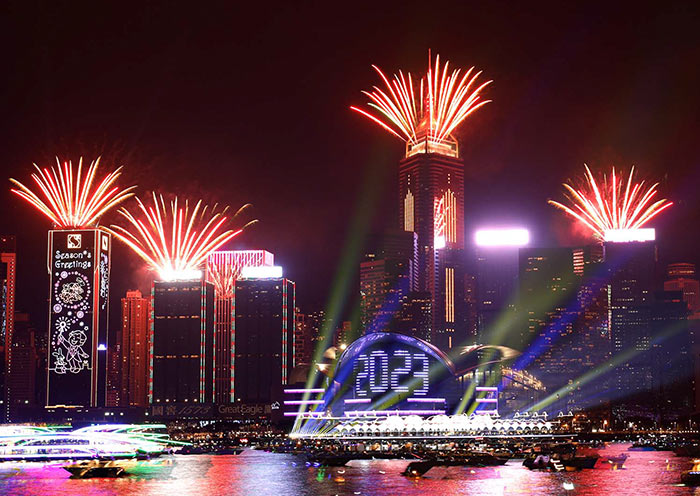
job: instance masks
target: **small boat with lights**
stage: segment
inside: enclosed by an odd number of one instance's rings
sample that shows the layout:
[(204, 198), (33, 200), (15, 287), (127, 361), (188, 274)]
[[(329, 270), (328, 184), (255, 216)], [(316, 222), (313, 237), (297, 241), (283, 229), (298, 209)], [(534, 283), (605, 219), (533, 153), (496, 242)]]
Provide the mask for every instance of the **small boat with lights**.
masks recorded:
[(110, 460), (90, 460), (76, 463), (62, 467), (66, 470), (71, 473), (73, 478), (86, 478), (101, 477), (114, 478), (126, 475), (125, 467), (121, 465), (118, 461)]
[(700, 486), (700, 459), (693, 459), (693, 466), (691, 470), (683, 472), (681, 475), (681, 483), (693, 487)]

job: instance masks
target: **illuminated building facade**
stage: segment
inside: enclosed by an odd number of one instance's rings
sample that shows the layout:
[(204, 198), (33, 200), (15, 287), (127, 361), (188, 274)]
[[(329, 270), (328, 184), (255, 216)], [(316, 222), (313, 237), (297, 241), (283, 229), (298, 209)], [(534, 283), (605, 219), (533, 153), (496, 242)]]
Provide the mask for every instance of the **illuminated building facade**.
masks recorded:
[(417, 290), (432, 294), (432, 318), (431, 341), (443, 349), (449, 349), (463, 339), (460, 319), (464, 319), (464, 269), (458, 262), (463, 258), (464, 238), (464, 165), (458, 157), (457, 143), (451, 140), (436, 145), (426, 138), (415, 145), (408, 146), (406, 156), (399, 164), (399, 199), (400, 225), (407, 231), (414, 231), (417, 236), (417, 265), (416, 276)]
[(95, 407), (104, 405), (106, 400), (108, 300), (111, 253), (111, 235), (98, 229), (80, 229), (76, 230), (49, 230), (49, 246), (48, 269), (50, 277), (49, 333), (47, 379), (47, 406)]
[(10, 422), (23, 420), (23, 409), (35, 406), (37, 402), (36, 391), (38, 364), (36, 330), (30, 321), (28, 313), (16, 313), (11, 346), (12, 346), (11, 354), (12, 360), (6, 377), (9, 418)]
[(429, 342), (431, 337), (432, 323), (432, 312), (433, 296), (428, 292), (411, 292), (402, 299), (401, 304), (401, 310), (396, 329), (397, 332)]
[(519, 266), (518, 249), (529, 243), (529, 232), (524, 229), (483, 229), (477, 231), (475, 235), (476, 250), (475, 255), (476, 308), (477, 314), (478, 343), (493, 343), (498, 337), (494, 336), (496, 329), (491, 328), (498, 318), (498, 329), (512, 326), (514, 322), (518, 290), (518, 272)]
[(274, 258), (273, 254), (264, 250), (238, 250), (234, 251), (215, 251), (208, 256), (207, 263), (206, 279), (213, 284), (215, 289), (214, 312), (214, 396), (216, 403), (229, 403), (234, 401), (235, 395), (235, 328), (234, 324), (235, 302), (235, 282), (239, 278), (244, 267), (270, 267), (274, 265)]
[(676, 421), (693, 413), (695, 409), (696, 384), (694, 370), (693, 334), (691, 328), (692, 320), (688, 320), (689, 310), (682, 291), (656, 291), (653, 296), (651, 316), (653, 369), (654, 414), (664, 426), (671, 421)]
[(516, 368), (529, 370), (542, 380), (547, 389), (555, 389), (562, 386), (570, 378), (575, 377), (579, 366), (579, 357), (570, 351), (570, 347), (577, 342), (578, 336), (575, 335), (575, 322), (578, 316), (576, 301), (576, 292), (580, 278), (574, 275), (572, 248), (549, 248), (521, 248), (519, 256), (519, 299), (518, 308), (521, 315), (523, 332), (518, 349), (523, 350), (523, 355), (516, 363)]
[(298, 307), (295, 310), (294, 342), (296, 355), (296, 365), (310, 363), (313, 351), (310, 333), (306, 331), (309, 329), (307, 321), (307, 315), (302, 313)]
[(674, 263), (667, 266), (666, 279), (664, 286), (664, 291), (681, 291), (683, 295), (683, 299), (688, 308), (688, 325), (690, 336), (690, 340), (694, 366), (693, 383), (695, 394), (694, 403), (696, 411), (700, 410), (700, 283), (697, 278), (695, 264), (689, 263)]
[(149, 338), (150, 301), (137, 290), (126, 291), (126, 296), (121, 299), (121, 352), (120, 369), (120, 406), (146, 406), (148, 402)]
[(552, 348), (554, 341), (573, 331), (572, 326), (564, 323), (564, 327), (555, 332), (550, 328), (553, 321), (561, 320), (575, 292), (575, 279), (573, 269), (573, 257), (571, 248), (522, 248), (519, 253), (519, 307), (525, 319), (524, 332), (521, 339), (520, 349), (526, 349), (537, 344), (538, 339), (542, 340), (539, 346), (543, 350), (528, 350), (540, 356), (539, 351), (546, 352)]
[(416, 270), (417, 262), (417, 236), (412, 232), (397, 230), (390, 230), (385, 233), (376, 249), (371, 253), (365, 254), (365, 259), (360, 265), (361, 320), (364, 332), (368, 333), (395, 330), (396, 326), (396, 319), (400, 313), (402, 300), (411, 292), (416, 290), (417, 286)]
[(697, 280), (695, 264), (689, 263), (674, 263), (668, 265), (666, 281), (664, 283), (664, 290), (669, 291), (681, 291), (684, 299), (688, 306), (691, 319), (700, 319), (700, 281)]
[(107, 354), (107, 389), (105, 407), (113, 407), (122, 406), (122, 392), (121, 388), (122, 378), (122, 332), (119, 328), (114, 335), (113, 342), (109, 342)]
[(174, 281), (154, 281), (152, 288), (151, 311), (149, 382), (149, 403), (213, 403), (214, 366), (213, 347), (214, 331), (214, 286), (202, 279)]
[(654, 241), (630, 241), (628, 242), (605, 242), (605, 255), (608, 281), (611, 347), (614, 356), (627, 352), (631, 357), (616, 368), (612, 386), (613, 413), (618, 417), (623, 418), (633, 415), (650, 416), (650, 398), (649, 393), (653, 387), (653, 360), (651, 360), (652, 338), (652, 309), (654, 290), (654, 278), (657, 260), (657, 250)]
[(2, 356), (2, 366), (0, 370), (2, 374), (1, 393), (7, 407), (3, 413), (5, 420), (9, 420), (9, 407), (12, 402), (8, 386), (8, 378), (11, 372), (12, 360), (12, 344), (14, 327), (16, 288), (16, 241), (14, 236), (0, 236), (0, 285), (2, 312), (0, 323), (0, 352)]
[(235, 359), (236, 369), (235, 380), (235, 400), (253, 403), (277, 401), (281, 400), (283, 386), (287, 384), (291, 372), (296, 362), (294, 338), (295, 332), (296, 287), (294, 282), (284, 277), (268, 277), (263, 273), (258, 274), (253, 270), (235, 282), (235, 318), (234, 322), (236, 336)]

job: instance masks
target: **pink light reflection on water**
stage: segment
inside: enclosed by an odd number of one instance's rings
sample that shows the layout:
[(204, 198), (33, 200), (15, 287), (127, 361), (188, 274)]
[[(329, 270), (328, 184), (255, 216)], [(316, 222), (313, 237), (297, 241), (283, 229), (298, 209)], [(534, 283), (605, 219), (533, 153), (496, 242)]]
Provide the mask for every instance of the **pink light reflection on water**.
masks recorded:
[[(612, 470), (610, 465), (599, 462), (596, 469), (567, 473), (552, 473), (526, 470), (519, 461), (513, 460), (501, 467), (481, 468), (457, 467), (432, 469), (422, 478), (409, 478), (399, 475), (409, 462), (401, 460), (370, 460), (353, 461), (341, 468), (307, 467), (301, 457), (247, 450), (241, 455), (193, 455), (172, 457), (173, 462), (164, 467), (156, 467), (146, 475), (114, 479), (72, 479), (59, 465), (0, 464), (0, 493), (32, 496), (67, 495), (157, 495), (180, 496), (200, 495), (307, 496), (336, 494), (390, 496), (436, 495), (445, 496), (456, 494), (483, 495), (630, 495), (639, 496), (650, 494), (657, 496), (694, 494), (692, 489), (678, 486), (681, 471), (690, 468), (690, 459), (676, 457), (670, 452), (627, 452), (630, 456), (622, 470)], [(613, 445), (600, 452), (603, 456), (615, 455), (625, 451), (629, 445)], [(571, 492), (564, 489), (564, 482), (574, 483)]]

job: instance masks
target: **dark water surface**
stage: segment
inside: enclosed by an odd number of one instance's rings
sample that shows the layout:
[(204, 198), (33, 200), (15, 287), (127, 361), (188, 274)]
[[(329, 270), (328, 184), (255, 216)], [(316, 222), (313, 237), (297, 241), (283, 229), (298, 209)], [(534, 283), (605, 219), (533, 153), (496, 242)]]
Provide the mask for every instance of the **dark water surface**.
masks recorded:
[[(293, 455), (275, 454), (256, 451), (247, 451), (238, 456), (232, 455), (211, 456), (205, 455), (175, 456), (157, 460), (155, 466), (144, 467), (141, 475), (115, 479), (69, 479), (70, 474), (61, 468), (61, 464), (0, 464), (0, 493), (37, 496), (66, 495), (167, 495), (171, 496), (218, 495), (288, 496), (303, 495), (432, 495), (447, 496), (456, 494), (485, 495), (676, 495), (700, 494), (700, 489), (685, 488), (679, 484), (681, 471), (690, 469), (690, 459), (677, 457), (670, 452), (630, 452), (623, 469), (614, 470), (607, 464), (599, 462), (596, 469), (570, 473), (552, 473), (532, 471), (522, 467), (520, 461), (511, 461), (501, 468), (434, 468), (422, 478), (412, 479), (399, 475), (409, 462), (397, 460), (355, 461), (342, 468), (307, 467), (301, 458)], [(610, 456), (625, 451), (629, 445), (611, 445), (599, 453)]]

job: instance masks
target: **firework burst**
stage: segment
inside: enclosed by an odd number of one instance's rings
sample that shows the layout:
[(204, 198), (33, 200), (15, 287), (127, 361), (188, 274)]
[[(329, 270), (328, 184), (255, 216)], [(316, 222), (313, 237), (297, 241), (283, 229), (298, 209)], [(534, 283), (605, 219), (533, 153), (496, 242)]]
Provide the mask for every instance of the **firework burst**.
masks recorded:
[(76, 170), (69, 160), (62, 165), (57, 157), (57, 166), (43, 169), (34, 164), (37, 171), (31, 176), (43, 198), (26, 186), (15, 179), (9, 179), (18, 188), (10, 190), (27, 201), (46, 216), (60, 229), (72, 229), (92, 227), (98, 223), (101, 216), (108, 210), (133, 195), (134, 186), (122, 190), (115, 184), (121, 173), (121, 166), (108, 174), (100, 181), (95, 181), (100, 158), (92, 162), (83, 176), (83, 160), (81, 156)]
[[(109, 231), (126, 244), (155, 270), (163, 280), (171, 280), (197, 278), (202, 274), (200, 268), (209, 254), (240, 233), (255, 221), (250, 222), (238, 230), (227, 229), (226, 225), (230, 218), (226, 215), (227, 207), (217, 212), (215, 204), (211, 209), (200, 200), (191, 208), (188, 201), (179, 201), (177, 197), (167, 203), (161, 195), (152, 194), (153, 205), (147, 206), (137, 197), (138, 206), (142, 219), (138, 218), (125, 208), (120, 208), (119, 213), (127, 220), (128, 228), (113, 224)], [(232, 218), (236, 216), (249, 205), (244, 205)]]
[(638, 229), (674, 203), (664, 199), (656, 199), (658, 182), (648, 186), (645, 181), (634, 182), (634, 167), (632, 167), (626, 181), (619, 175), (613, 166), (610, 177), (603, 175), (602, 179), (597, 180), (589, 168), (585, 165), (584, 185), (578, 189), (570, 184), (563, 184), (569, 205), (552, 200), (548, 202), (581, 222), (594, 233), (597, 238), (604, 239), (605, 231)]
[(452, 132), (472, 113), (491, 100), (481, 100), (480, 92), (493, 81), (487, 81), (480, 84), (476, 82), (482, 72), (475, 72), (473, 67), (466, 71), (455, 69), (450, 73), (448, 61), (441, 68), (439, 54), (433, 63), (429, 59), (428, 70), (425, 77), (415, 80), (410, 73), (405, 74), (401, 71), (390, 80), (376, 65), (372, 66), (379, 75), (384, 85), (384, 89), (375, 85), (371, 91), (362, 91), (370, 100), (367, 105), (377, 113), (373, 113), (354, 106), (350, 108), (365, 116), (392, 134), (411, 144), (416, 144), (424, 138), (439, 143), (449, 138)]

